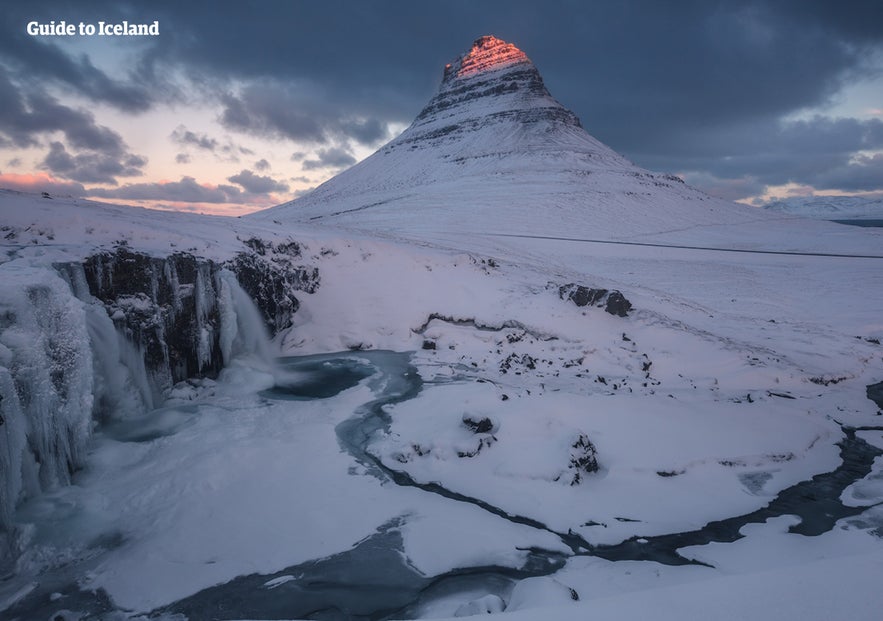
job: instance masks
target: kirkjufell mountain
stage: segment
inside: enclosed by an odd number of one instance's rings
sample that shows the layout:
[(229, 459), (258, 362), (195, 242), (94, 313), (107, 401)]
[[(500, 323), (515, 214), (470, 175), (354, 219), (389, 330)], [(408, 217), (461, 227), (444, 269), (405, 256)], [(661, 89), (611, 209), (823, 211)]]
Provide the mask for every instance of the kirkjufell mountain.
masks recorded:
[(310, 221), (329, 225), (412, 234), (444, 232), (467, 221), (476, 229), (494, 233), (568, 235), (583, 234), (621, 239), (688, 226), (735, 224), (766, 218), (759, 210), (713, 198), (669, 174), (658, 174), (639, 168), (589, 134), (576, 116), (550, 95), (537, 68), (522, 50), (493, 36), (484, 36), (476, 40), (469, 51), (444, 67), (443, 78), (437, 93), (403, 133), (363, 161), (321, 185), (307, 196), (254, 215), (284, 222)]

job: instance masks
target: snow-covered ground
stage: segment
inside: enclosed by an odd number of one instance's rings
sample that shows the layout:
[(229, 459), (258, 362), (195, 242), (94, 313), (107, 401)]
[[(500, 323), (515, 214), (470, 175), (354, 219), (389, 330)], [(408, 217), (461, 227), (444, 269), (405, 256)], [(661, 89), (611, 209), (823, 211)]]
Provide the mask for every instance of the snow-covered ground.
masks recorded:
[[(55, 609), (69, 608), (71, 585), (104, 590), (115, 606), (137, 612), (155, 610), (241, 575), (264, 574), (268, 594), (299, 583), (295, 565), (344, 552), (378, 531), (398, 533), (401, 556), (419, 579), (476, 566), (523, 567), (532, 548), (566, 562), (547, 578), (487, 580), (443, 594), (434, 590), (408, 612), (435, 617), (506, 606), (532, 618), (569, 619), (599, 610), (618, 618), (636, 618), (651, 609), (660, 618), (696, 618), (714, 602), (715, 618), (830, 618), (830, 610), (869, 620), (879, 600), (868, 584), (881, 570), (879, 457), (868, 475), (844, 491), (844, 503), (865, 512), (816, 537), (787, 533), (787, 517), (743, 528), (744, 540), (683, 548), (680, 554), (714, 567), (598, 558), (580, 547), (696, 530), (706, 523), (756, 511), (790, 485), (839, 466), (840, 425), (877, 426), (876, 406), (864, 396), (864, 387), (883, 378), (880, 346), (883, 275), (875, 259), (736, 254), (490, 237), (475, 233), (417, 243), (301, 226), (262, 231), (263, 225), (19, 196), (3, 197), (3, 222), (16, 227), (17, 239), (7, 240), (3, 290), (13, 286), (14, 268), (40, 269), (128, 238), (133, 249), (162, 254), (170, 238), (222, 259), (239, 235), (298, 239), (321, 272), (322, 286), (302, 298), (294, 327), (275, 341), (280, 353), (299, 355), (354, 349), (409, 351), (424, 384), (416, 397), (384, 406), (391, 420), (365, 447), (390, 471), (405, 473), (415, 484), (399, 485), (345, 451), (336, 427), (384, 392), (383, 384), (368, 379), (328, 399), (286, 401), (261, 394), (274, 378), (245, 364), (229, 368), (219, 381), (179, 387), (171, 403), (126, 427), (97, 428), (75, 485), (55, 489), (21, 506), (15, 518), (28, 542), (3, 590), (6, 600), (56, 596)], [(626, 318), (560, 299), (558, 286), (572, 282), (621, 289), (635, 306)], [(600, 469), (574, 480), (572, 462), (580, 435), (592, 441)], [(491, 428), (477, 433), (463, 419), (491, 421)], [(45, 228), (63, 216), (67, 221), (48, 240)], [(854, 229), (856, 243), (867, 243), (874, 231)], [(426, 482), (445, 488), (447, 496), (425, 489)], [(880, 432), (859, 432), (878, 445)], [(572, 588), (581, 600), (567, 605)]]

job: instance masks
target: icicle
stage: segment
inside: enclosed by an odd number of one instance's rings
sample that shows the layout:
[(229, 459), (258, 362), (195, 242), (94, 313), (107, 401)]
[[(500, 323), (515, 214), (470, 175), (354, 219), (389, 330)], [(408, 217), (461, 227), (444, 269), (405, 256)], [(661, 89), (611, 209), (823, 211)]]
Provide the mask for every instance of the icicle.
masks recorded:
[(209, 316), (216, 306), (217, 302), (217, 293), (213, 287), (210, 268), (208, 264), (198, 265), (194, 292), (198, 333), (197, 356), (200, 371), (203, 371), (211, 363), (214, 346), (215, 336), (214, 328), (209, 320)]
[[(23, 494), (33, 493), (26, 488), (28, 467), (36, 462), (40, 489), (46, 489), (70, 483), (71, 472), (82, 465), (86, 443), (91, 433), (91, 417), (93, 406), (93, 373), (89, 335), (86, 326), (84, 305), (73, 296), (67, 283), (54, 271), (13, 261), (0, 267), (3, 285), (0, 289), (0, 378), (4, 423), (0, 432), (0, 454), (4, 466), (0, 473), (0, 521), (8, 527), (16, 504)], [(21, 441), (21, 428), (25, 428), (26, 442)]]

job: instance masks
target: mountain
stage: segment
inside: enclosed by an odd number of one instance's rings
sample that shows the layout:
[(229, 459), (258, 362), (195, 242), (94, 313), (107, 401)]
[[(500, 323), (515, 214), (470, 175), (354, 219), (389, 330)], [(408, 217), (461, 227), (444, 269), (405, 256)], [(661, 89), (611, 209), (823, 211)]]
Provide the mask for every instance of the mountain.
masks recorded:
[(827, 220), (848, 219), (883, 219), (883, 198), (878, 197), (850, 196), (810, 196), (808, 197), (793, 197), (772, 202), (764, 205), (764, 209), (774, 212), (811, 218)]
[(672, 175), (653, 173), (637, 167), (585, 131), (578, 118), (550, 95), (538, 70), (522, 50), (491, 35), (478, 38), (467, 53), (445, 66), (439, 91), (403, 133), (366, 159), (323, 184), (308, 195), (252, 216), (286, 222), (310, 222), (412, 235), (447, 232), (466, 222), (479, 231), (510, 234), (587, 235), (620, 239), (677, 228), (740, 223), (774, 218), (763, 211), (712, 198)]

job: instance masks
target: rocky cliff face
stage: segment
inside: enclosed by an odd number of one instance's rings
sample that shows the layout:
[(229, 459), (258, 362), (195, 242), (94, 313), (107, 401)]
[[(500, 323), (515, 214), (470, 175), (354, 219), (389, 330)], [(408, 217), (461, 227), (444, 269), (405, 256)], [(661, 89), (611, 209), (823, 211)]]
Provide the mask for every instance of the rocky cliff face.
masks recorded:
[(551, 97), (545, 86), (540, 73), (524, 53), (513, 45), (491, 36), (484, 36), (475, 41), (470, 51), (445, 67), (442, 82), (438, 92), (418, 116), (407, 133), (391, 145), (396, 147), (429, 142), (444, 137), (450, 140), (485, 125), (507, 122), (521, 124), (547, 123), (546, 131), (553, 131), (557, 125), (581, 127), (577, 117)]
[(297, 243), (272, 243), (250, 238), (245, 249), (223, 263), (181, 252), (159, 257), (136, 251), (122, 244), (79, 261), (55, 264), (53, 269), (24, 262), (3, 265), (9, 284), (0, 289), (0, 533), (11, 525), (14, 507), (23, 499), (70, 482), (72, 474), (82, 466), (86, 448), (94, 423), (140, 414), (160, 404), (167, 389), (188, 378), (213, 377), (234, 358), (241, 355), (270, 356), (268, 334), (289, 327), (299, 304), (295, 293), (315, 291), (319, 284), (318, 269), (300, 264), (301, 251)]
[(296, 243), (274, 245), (258, 239), (249, 239), (245, 243), (251, 251), (240, 252), (227, 262), (219, 263), (180, 252), (161, 258), (132, 251), (125, 245), (90, 256), (84, 262), (58, 265), (77, 297), (87, 302), (93, 299), (100, 301), (120, 334), (142, 354), (154, 397), (177, 382), (193, 377), (216, 376), (225, 363), (221, 342), (224, 298), (224, 273), (227, 269), (257, 307), (270, 335), (288, 328), (299, 305), (295, 291), (313, 292), (319, 284), (318, 269), (296, 265), (301, 250)]

